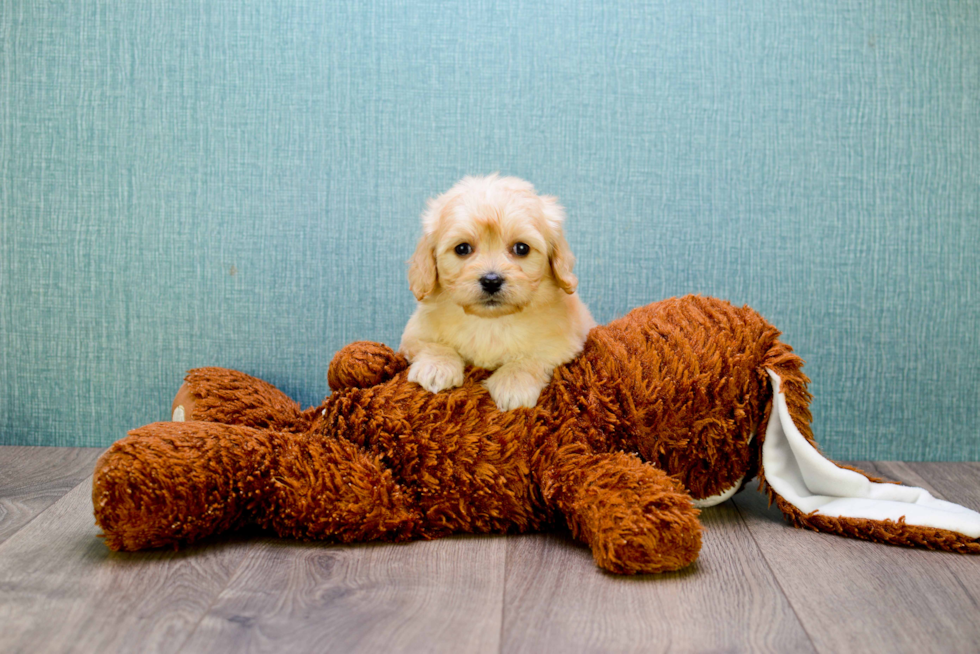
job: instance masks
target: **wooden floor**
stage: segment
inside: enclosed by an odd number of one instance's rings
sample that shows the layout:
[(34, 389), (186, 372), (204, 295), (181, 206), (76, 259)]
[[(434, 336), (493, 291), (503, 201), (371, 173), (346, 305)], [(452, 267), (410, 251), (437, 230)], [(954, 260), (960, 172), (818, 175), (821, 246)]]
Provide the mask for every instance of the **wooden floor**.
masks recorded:
[[(111, 554), (98, 539), (92, 516), (90, 475), (99, 449), (0, 447), (0, 652), (397, 652), (670, 652), (980, 652), (980, 558), (884, 546), (791, 529), (754, 489), (702, 514), (706, 532), (699, 563), (682, 573), (628, 578), (601, 573), (585, 548), (560, 536), (462, 537), (400, 545), (375, 544), (343, 546), (289, 542), (252, 534), (224, 538), (178, 552)], [(980, 509), (980, 464), (886, 463), (858, 464), (883, 476), (924, 487), (949, 500)]]

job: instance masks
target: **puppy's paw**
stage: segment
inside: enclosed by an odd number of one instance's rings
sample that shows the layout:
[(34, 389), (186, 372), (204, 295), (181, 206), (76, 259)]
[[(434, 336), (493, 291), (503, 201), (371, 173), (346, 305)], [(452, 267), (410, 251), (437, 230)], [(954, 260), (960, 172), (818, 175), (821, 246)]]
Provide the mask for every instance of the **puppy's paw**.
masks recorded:
[(421, 358), (412, 363), (409, 369), (408, 380), (417, 383), (430, 392), (435, 393), (450, 388), (462, 385), (464, 378), (464, 365), (462, 359), (440, 358)]
[(499, 369), (483, 382), (500, 411), (507, 411), (522, 407), (531, 408), (535, 406), (541, 391), (547, 383), (547, 380), (542, 381), (539, 376), (525, 370), (505, 366)]

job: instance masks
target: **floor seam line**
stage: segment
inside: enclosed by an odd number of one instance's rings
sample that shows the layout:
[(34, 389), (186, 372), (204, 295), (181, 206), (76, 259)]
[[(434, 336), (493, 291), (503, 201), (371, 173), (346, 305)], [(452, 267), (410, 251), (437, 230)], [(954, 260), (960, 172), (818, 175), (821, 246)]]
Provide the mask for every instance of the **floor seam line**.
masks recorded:
[(7, 538), (0, 543), (0, 553), (6, 546), (12, 540), (25, 529), (69, 495), (81, 486), (88, 483), (91, 487), (94, 475), (90, 475), (88, 478), (83, 480), (68, 490), (41, 511), (26, 522)]
[(780, 579), (773, 569), (768, 558), (751, 528), (745, 518), (743, 511), (736, 503), (731, 501), (757, 549), (766, 567), (776, 584), (781, 594), (784, 598), (796, 618), (798, 623), (811, 644), (815, 652), (822, 651), (817, 646), (811, 634), (807, 628), (792, 600), (786, 592)]
[(214, 596), (207, 606), (201, 613), (199, 618), (188, 631), (186, 637), (181, 641), (180, 646), (172, 651), (179, 652), (184, 651), (184, 647), (196, 631), (223, 594), (230, 586), (237, 576), (240, 570), (248, 557), (248, 550), (244, 547), (241, 558), (228, 578), (228, 580)]
[(504, 641), (504, 626), (505, 622), (504, 617), (506, 612), (507, 586), (507, 582), (510, 560), (510, 555), (512, 535), (503, 535), (504, 541), (505, 552), (503, 570), (502, 572), (503, 580), (501, 591), (500, 625), (498, 639), (498, 653), (502, 654)]

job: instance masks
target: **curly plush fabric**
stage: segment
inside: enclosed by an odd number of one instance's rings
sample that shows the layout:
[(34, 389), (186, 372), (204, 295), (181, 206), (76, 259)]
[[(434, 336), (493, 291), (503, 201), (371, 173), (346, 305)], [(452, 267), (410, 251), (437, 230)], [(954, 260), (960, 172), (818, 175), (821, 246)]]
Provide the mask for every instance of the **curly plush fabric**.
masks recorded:
[[(800, 359), (756, 311), (710, 298), (689, 296), (648, 305), (591, 332), (581, 356), (557, 369), (535, 408), (500, 413), (481, 382), (490, 373), (469, 368), (463, 386), (434, 394), (407, 380), (407, 361), (387, 347), (376, 343), (353, 343), (337, 354), (330, 367), (329, 382), (333, 392), (321, 405), (305, 411), (271, 385), (239, 372), (213, 368), (190, 371), (185, 382), (194, 406), (188, 422), (156, 423), (136, 430), (112, 446), (97, 463), (93, 491), (96, 519), (110, 548), (129, 550), (178, 545), (253, 523), (284, 537), (338, 541), (428, 539), (456, 533), (516, 533), (562, 525), (591, 548), (598, 566), (615, 573), (644, 573), (680, 569), (697, 559), (702, 533), (694, 501), (728, 492), (760, 472), (760, 454), (773, 408), (769, 372), (778, 375), (789, 416), (799, 434), (811, 444), (808, 384)], [(979, 547), (974, 537), (894, 523), (804, 515), (769, 491), (795, 524), (864, 538), (962, 551)]]

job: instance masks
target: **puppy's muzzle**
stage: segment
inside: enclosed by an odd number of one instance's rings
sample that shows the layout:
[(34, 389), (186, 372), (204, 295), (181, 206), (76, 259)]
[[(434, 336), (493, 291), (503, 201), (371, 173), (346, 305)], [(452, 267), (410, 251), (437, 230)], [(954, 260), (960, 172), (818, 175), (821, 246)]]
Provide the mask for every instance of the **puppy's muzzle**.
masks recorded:
[(484, 292), (489, 295), (494, 295), (501, 289), (504, 283), (504, 277), (496, 273), (492, 272), (486, 274), (479, 278), (479, 282)]

